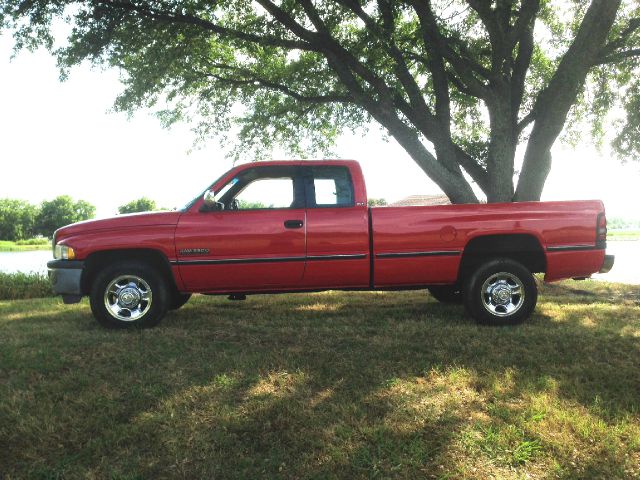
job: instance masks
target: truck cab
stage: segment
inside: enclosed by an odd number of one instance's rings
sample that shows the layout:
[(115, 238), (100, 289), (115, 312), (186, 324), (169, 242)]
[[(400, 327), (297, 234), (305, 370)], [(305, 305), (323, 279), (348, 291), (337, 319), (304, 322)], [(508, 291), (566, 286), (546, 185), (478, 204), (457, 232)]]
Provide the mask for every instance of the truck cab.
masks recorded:
[(325, 161), (320, 164), (296, 162), (284, 165), (280, 162), (267, 162), (245, 166), (232, 170), (213, 186), (215, 200), (208, 203), (201, 197), (181, 217), (175, 233), (176, 261), (184, 288), (196, 292), (224, 291), (233, 292), (259, 291), (280, 288), (296, 290), (331, 288), (363, 288), (369, 285), (369, 253), (368, 210), (361, 170), (357, 162), (339, 161)]

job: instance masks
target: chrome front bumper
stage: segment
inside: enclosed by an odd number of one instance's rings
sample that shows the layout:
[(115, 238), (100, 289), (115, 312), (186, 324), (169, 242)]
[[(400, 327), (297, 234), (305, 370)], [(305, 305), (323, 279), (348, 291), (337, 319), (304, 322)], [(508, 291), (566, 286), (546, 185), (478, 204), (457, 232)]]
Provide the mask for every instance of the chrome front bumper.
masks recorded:
[(54, 293), (62, 295), (64, 303), (75, 303), (81, 300), (82, 295), (81, 282), (84, 265), (84, 261), (64, 260), (52, 260), (47, 263), (48, 271), (48, 275), (51, 282)]

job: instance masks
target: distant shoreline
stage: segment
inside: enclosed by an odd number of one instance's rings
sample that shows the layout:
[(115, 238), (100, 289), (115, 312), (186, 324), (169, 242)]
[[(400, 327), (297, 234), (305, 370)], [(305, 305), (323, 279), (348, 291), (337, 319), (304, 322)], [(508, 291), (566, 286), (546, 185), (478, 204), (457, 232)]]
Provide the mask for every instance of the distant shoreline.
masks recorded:
[(609, 230), (607, 233), (607, 240), (614, 241), (631, 241), (640, 240), (640, 230), (629, 230), (617, 229), (615, 230)]
[(49, 250), (52, 248), (50, 242), (48, 242), (45, 244), (18, 244), (17, 242), (4, 240), (0, 240), (0, 252), (15, 252), (36, 251)]

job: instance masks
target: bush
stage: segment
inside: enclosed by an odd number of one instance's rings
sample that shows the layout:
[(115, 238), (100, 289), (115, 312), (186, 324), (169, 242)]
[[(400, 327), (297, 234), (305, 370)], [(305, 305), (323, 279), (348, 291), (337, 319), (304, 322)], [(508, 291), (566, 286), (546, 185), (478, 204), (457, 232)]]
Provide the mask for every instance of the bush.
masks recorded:
[(39, 238), (34, 238), (23, 240), (19, 240), (14, 243), (17, 245), (49, 245), (50, 241), (46, 238), (41, 237)]
[(157, 207), (155, 201), (145, 197), (141, 197), (117, 208), (119, 213), (120, 214), (124, 214), (144, 212), (148, 212), (157, 210)]
[(369, 204), (367, 205), (371, 207), (376, 206), (387, 206), (388, 204), (387, 200), (383, 198), (369, 198), (367, 203)]
[(49, 280), (46, 275), (39, 273), (8, 273), (0, 272), (0, 300), (11, 300), (37, 298), (55, 296)]

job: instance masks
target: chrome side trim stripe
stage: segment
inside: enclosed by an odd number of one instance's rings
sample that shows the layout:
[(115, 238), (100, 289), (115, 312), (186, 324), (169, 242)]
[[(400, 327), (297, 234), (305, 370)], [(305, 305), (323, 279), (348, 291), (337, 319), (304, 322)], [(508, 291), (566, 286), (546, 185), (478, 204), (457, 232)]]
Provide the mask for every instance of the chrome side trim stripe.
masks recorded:
[(367, 258), (367, 254), (337, 254), (335, 255), (315, 255), (307, 256), (306, 259), (311, 261), (324, 260), (340, 260), (359, 259), (363, 259)]
[(184, 266), (203, 265), (237, 264), (252, 263), (276, 263), (305, 261), (305, 257), (277, 257), (273, 258), (269, 258), (225, 259), (197, 260), (181, 260), (171, 261), (172, 264)]
[(604, 248), (599, 248), (593, 245), (568, 245), (564, 246), (550, 246), (545, 249), (550, 252), (561, 251), (571, 251), (594, 250), (601, 250)]
[(367, 254), (340, 254), (336, 255), (323, 255), (307, 256), (285, 257), (252, 258), (230, 259), (190, 260), (174, 260), (169, 263), (183, 266), (200, 265), (240, 264), (257, 263), (278, 263), (289, 262), (312, 261), (339, 260), (346, 260), (363, 259), (367, 258)]
[(435, 256), (457, 256), (461, 254), (461, 251), (448, 250), (450, 251), (434, 251), (412, 252), (385, 253), (376, 254), (376, 258), (393, 258), (412, 257)]

